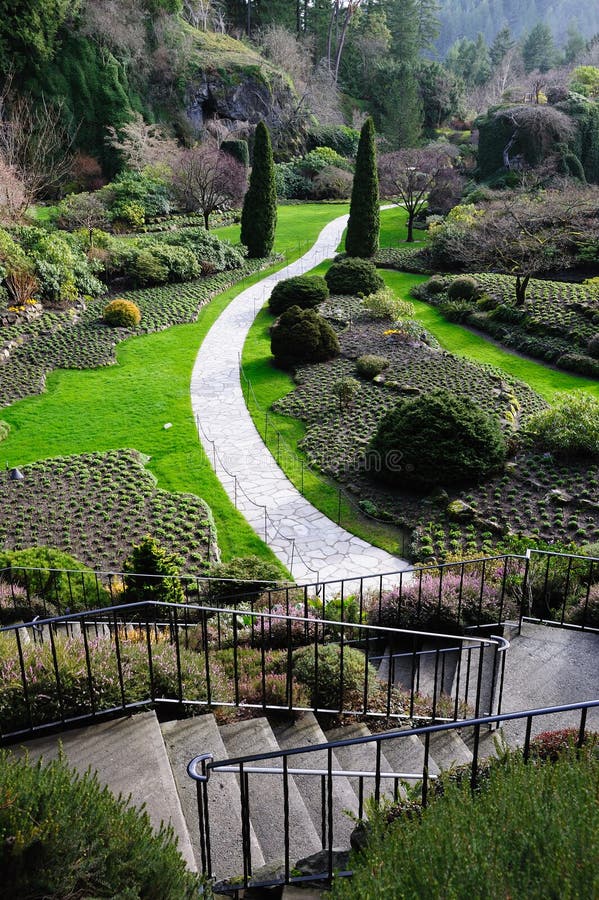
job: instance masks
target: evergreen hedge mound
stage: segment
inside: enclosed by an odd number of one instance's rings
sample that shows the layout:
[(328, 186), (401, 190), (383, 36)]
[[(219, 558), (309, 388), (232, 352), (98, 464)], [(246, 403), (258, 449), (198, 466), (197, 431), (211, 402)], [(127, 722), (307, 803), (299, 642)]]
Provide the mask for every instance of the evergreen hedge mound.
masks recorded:
[(401, 401), (384, 415), (371, 442), (371, 449), (379, 454), (381, 467), (380, 478), (394, 485), (418, 489), (426, 489), (440, 484), (475, 483), (501, 468), (505, 460), (506, 448), (499, 421), (467, 398), (454, 395), (445, 390), (437, 390), (418, 397)]
[(135, 303), (121, 298), (117, 298), (109, 302), (105, 307), (103, 311), (103, 322), (108, 325), (114, 327), (120, 327), (133, 328), (140, 324), (141, 318), (141, 314), (139, 309)]
[(271, 351), (278, 365), (285, 368), (305, 362), (316, 362), (328, 360), (338, 355), (340, 351), (338, 338), (330, 324), (313, 309), (302, 310), (299, 306), (292, 306), (282, 314), (273, 327), (271, 334)]
[(314, 308), (329, 297), (329, 289), (327, 283), (322, 276), (296, 276), (277, 283), (273, 289), (269, 301), (269, 310), (275, 315), (279, 315), (291, 306), (295, 305), (301, 308)]
[(370, 260), (348, 257), (334, 262), (330, 267), (324, 277), (331, 293), (342, 295), (369, 295), (384, 288), (385, 284), (382, 278), (378, 273), (375, 266)]

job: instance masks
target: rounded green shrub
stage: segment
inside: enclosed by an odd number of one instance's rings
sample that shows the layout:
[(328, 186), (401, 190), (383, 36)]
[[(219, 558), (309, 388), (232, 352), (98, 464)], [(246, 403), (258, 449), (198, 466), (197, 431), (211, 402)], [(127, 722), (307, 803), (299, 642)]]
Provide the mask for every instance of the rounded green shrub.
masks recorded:
[(105, 307), (103, 313), (103, 319), (104, 323), (113, 327), (136, 327), (141, 322), (141, 314), (139, 309), (134, 302), (118, 298), (109, 302)]
[(465, 275), (456, 277), (451, 283), (448, 288), (447, 293), (450, 300), (476, 300), (479, 296), (481, 291), (481, 287), (478, 281), (471, 276)]
[(492, 417), (471, 400), (440, 389), (415, 398), (402, 400), (384, 415), (371, 442), (371, 449), (377, 453), (380, 461), (379, 476), (393, 485), (420, 489), (442, 484), (477, 482), (489, 474), (500, 469), (505, 459), (506, 447), (498, 420)]
[(273, 327), (271, 333), (271, 351), (277, 364), (283, 367), (289, 367), (304, 362), (315, 362), (322, 361), (335, 357), (341, 351), (338, 338), (330, 324), (313, 309), (304, 310), (297, 306), (292, 306), (282, 314)]
[(179, 566), (180, 559), (162, 546), (156, 539), (147, 534), (138, 545), (134, 545), (130, 555), (124, 563), (124, 601), (133, 603), (150, 601), (178, 603), (185, 603), (185, 595), (181, 584)]
[(306, 686), (310, 691), (311, 703), (316, 709), (339, 710), (362, 704), (363, 700), (366, 672), (368, 666), (368, 695), (371, 696), (377, 685), (376, 672), (360, 650), (345, 646), (343, 652), (343, 684), (341, 684), (341, 652), (339, 644), (329, 644), (318, 647), (318, 657), (316, 661), (314, 648), (310, 646), (295, 651), (293, 655), (294, 675), (298, 682)]
[(438, 275), (433, 275), (425, 285), (426, 289), (429, 294), (437, 294), (446, 290), (448, 286), (448, 280), (444, 276)]
[(169, 279), (169, 268), (151, 249), (136, 249), (131, 258), (129, 265), (128, 274), (135, 284), (142, 286), (165, 284)]
[(367, 379), (371, 379), (380, 374), (389, 366), (389, 361), (387, 357), (371, 354), (367, 354), (360, 357), (356, 360), (356, 370), (359, 375)]
[(332, 264), (325, 275), (325, 279), (332, 294), (347, 295), (356, 295), (361, 294), (368, 295), (380, 290), (385, 286), (382, 277), (377, 273), (375, 265), (369, 260), (349, 257), (337, 261)]
[(269, 310), (275, 315), (279, 315), (293, 305), (303, 308), (314, 308), (329, 297), (329, 288), (324, 278), (320, 276), (297, 276), (280, 281), (274, 286), (269, 299)]
[(212, 565), (208, 573), (209, 581), (205, 582), (203, 589), (203, 595), (212, 603), (222, 600), (228, 603), (255, 599), (262, 591), (275, 586), (285, 580), (281, 569), (277, 564), (266, 561), (254, 555), (245, 557), (237, 557), (225, 562), (216, 563)]
[(60, 758), (44, 765), (0, 751), (0, 795), (6, 802), (0, 803), (0, 867), (2, 871), (2, 896), (9, 900), (38, 897), (66, 898), (83, 897), (160, 898), (164, 900), (185, 900), (200, 896), (200, 878), (189, 871), (178, 849), (172, 827), (163, 825), (154, 833), (148, 814), (131, 806), (128, 800), (114, 797), (108, 789), (100, 785), (95, 774), (78, 775)]
[[(28, 606), (33, 614), (42, 614), (47, 610), (49, 614), (64, 612), (68, 608), (70, 612), (110, 605), (110, 595), (98, 581), (93, 571), (69, 554), (59, 550), (47, 547), (32, 547), (21, 550), (5, 550), (0, 553), (0, 570), (9, 570), (10, 581), (26, 589), (28, 596)], [(7, 622), (11, 611), (10, 607), (1, 618)], [(28, 620), (27, 613), (24, 608), (21, 613), (21, 618)]]

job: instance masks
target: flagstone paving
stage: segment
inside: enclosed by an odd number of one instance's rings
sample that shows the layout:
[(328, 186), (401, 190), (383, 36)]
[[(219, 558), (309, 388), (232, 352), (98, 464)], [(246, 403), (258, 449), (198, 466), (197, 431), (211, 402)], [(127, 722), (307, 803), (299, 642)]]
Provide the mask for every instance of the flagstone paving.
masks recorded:
[(255, 317), (279, 280), (307, 272), (324, 260), (334, 255), (347, 221), (347, 215), (327, 224), (310, 250), (298, 260), (243, 291), (230, 303), (209, 331), (197, 355), (191, 379), (191, 400), (201, 442), (214, 469), (231, 499), (257, 533), (291, 572), (296, 581), (311, 582), (396, 572), (410, 566), (407, 562), (352, 535), (322, 514), (308, 502), (287, 478), (263, 442), (247, 410), (240, 381), (239, 363), (247, 334)]

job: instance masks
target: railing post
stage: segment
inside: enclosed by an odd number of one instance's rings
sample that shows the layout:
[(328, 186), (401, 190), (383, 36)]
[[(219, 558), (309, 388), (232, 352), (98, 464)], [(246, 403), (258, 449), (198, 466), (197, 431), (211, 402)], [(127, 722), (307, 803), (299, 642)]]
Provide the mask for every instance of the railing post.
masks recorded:
[(521, 634), (524, 615), (524, 607), (529, 589), (529, 578), (530, 556), (530, 550), (527, 550), (525, 558), (525, 566), (522, 584), (518, 628), (518, 635)]

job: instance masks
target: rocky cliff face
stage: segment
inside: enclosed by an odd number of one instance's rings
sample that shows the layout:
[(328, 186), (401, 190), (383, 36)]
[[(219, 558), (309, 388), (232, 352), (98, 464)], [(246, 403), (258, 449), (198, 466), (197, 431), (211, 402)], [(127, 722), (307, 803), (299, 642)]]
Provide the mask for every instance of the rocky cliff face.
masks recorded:
[(185, 97), (185, 112), (194, 129), (202, 129), (208, 121), (217, 119), (234, 130), (244, 125), (254, 125), (261, 119), (272, 129), (279, 126), (297, 102), (291, 86), (279, 75), (274, 73), (269, 77), (256, 67), (223, 72), (212, 69), (199, 69), (196, 76), (189, 81)]

